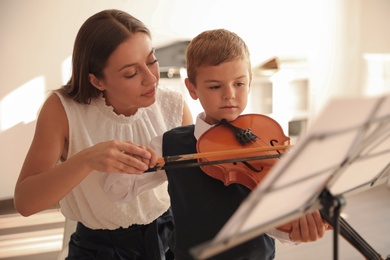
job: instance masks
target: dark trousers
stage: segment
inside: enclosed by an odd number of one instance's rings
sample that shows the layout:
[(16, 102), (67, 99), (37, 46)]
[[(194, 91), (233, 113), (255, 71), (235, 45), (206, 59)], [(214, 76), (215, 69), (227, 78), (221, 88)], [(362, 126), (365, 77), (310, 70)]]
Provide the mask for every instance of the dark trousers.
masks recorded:
[(127, 260), (174, 260), (172, 252), (168, 249), (168, 241), (173, 229), (172, 215), (169, 209), (166, 213), (148, 225), (133, 225), (127, 228), (121, 228), (114, 230), (95, 230), (88, 228), (79, 222), (75, 231), (72, 235), (69, 244), (69, 252), (67, 260)]

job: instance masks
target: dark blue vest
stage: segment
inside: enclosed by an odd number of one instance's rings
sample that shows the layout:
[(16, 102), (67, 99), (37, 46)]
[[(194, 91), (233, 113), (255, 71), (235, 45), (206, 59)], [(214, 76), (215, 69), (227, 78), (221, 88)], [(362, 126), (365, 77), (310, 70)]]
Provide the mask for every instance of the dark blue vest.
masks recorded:
[[(168, 181), (168, 188), (171, 200), (171, 206), (175, 223), (174, 236), (171, 240), (170, 246), (174, 253), (177, 260), (186, 259), (192, 259), (189, 250), (195, 246), (213, 239), (219, 231), (229, 219), (250, 192), (250, 190), (239, 184), (233, 184), (226, 186), (220, 181), (211, 177), (206, 174), (198, 167), (190, 167), (190, 168), (166, 170)], [(233, 260), (238, 259), (256, 259), (263, 260), (274, 259), (275, 253), (275, 247), (274, 240), (266, 235), (262, 235), (226, 251), (212, 258), (213, 259)], [(173, 129), (165, 133), (163, 137), (163, 156), (196, 153), (196, 140), (194, 136), (194, 125), (192, 125)]]

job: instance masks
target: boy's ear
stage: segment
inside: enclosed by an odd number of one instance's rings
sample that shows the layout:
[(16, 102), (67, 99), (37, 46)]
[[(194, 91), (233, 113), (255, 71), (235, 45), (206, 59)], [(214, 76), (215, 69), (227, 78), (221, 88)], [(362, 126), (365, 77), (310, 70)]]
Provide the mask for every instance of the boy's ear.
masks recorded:
[(252, 84), (252, 73), (250, 73), (249, 83), (248, 90), (248, 94), (250, 92)]
[(185, 84), (190, 95), (194, 100), (197, 100), (198, 98), (196, 91), (196, 89), (194, 85), (190, 82), (188, 78), (185, 79)]
[(91, 73), (90, 72), (88, 76), (89, 78), (89, 82), (96, 88), (102, 91), (106, 90), (105, 89), (101, 84), (100, 80), (93, 74)]

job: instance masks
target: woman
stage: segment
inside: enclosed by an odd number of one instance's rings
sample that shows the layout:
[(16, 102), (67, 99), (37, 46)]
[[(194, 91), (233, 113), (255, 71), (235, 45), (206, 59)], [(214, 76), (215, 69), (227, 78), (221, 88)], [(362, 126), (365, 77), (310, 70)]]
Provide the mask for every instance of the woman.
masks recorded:
[[(15, 207), (25, 217), (49, 208), (59, 202), (61, 210), (65, 217), (78, 222), (76, 231), (72, 236), (69, 245), (69, 259), (164, 259), (170, 230), (169, 199), (165, 182), (162, 178), (161, 185), (151, 187), (143, 179), (148, 174), (142, 174), (147, 168), (156, 165), (157, 154), (146, 146), (152, 138), (174, 127), (192, 123), (192, 118), (188, 108), (180, 94), (163, 88), (158, 88), (159, 72), (158, 62), (155, 56), (150, 33), (143, 23), (125, 12), (117, 10), (105, 10), (90, 17), (81, 27), (76, 38), (72, 59), (72, 75), (70, 81), (60, 89), (52, 93), (45, 102), (38, 117), (34, 138), (20, 173), (15, 189)], [(138, 195), (130, 201), (117, 197), (124, 193), (116, 186), (114, 191), (109, 179), (120, 174), (132, 174), (127, 176), (128, 184), (120, 188), (127, 190), (134, 189)]]

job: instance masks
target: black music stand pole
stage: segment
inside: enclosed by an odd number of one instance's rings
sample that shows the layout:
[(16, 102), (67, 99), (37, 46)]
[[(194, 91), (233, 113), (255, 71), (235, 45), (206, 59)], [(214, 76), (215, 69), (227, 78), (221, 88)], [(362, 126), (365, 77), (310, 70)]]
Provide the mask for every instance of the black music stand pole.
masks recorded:
[(320, 200), (323, 207), (321, 211), (321, 216), (331, 224), (333, 228), (333, 259), (338, 260), (338, 251), (339, 253), (338, 244), (338, 239), (340, 231), (340, 225), (339, 221), (341, 210), (346, 203), (345, 199), (341, 196), (333, 197), (327, 189), (325, 189), (320, 196)]

